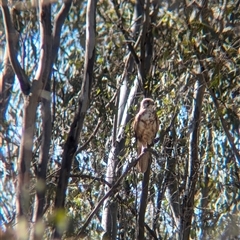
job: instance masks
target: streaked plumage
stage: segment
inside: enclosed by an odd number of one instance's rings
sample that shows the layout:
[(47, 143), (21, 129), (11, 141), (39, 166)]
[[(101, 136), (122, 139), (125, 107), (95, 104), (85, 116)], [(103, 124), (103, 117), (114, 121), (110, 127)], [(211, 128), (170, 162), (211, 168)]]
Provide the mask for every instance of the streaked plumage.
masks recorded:
[[(138, 156), (142, 153), (144, 148), (147, 148), (147, 146), (152, 144), (158, 130), (159, 126), (159, 121), (156, 113), (154, 101), (150, 98), (144, 98), (141, 103), (139, 112), (138, 113), (135, 117), (134, 121), (133, 126), (135, 132), (137, 143), (137, 152)], [(137, 166), (139, 170), (140, 171), (144, 173), (147, 169), (149, 164), (150, 158), (151, 157), (150, 152), (147, 151), (141, 158), (138, 162)]]

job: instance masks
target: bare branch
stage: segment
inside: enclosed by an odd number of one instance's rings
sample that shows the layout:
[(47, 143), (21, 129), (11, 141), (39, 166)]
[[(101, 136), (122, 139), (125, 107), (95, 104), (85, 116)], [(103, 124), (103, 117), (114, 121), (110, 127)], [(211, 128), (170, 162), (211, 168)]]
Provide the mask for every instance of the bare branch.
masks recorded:
[(52, 63), (55, 61), (59, 47), (60, 43), (60, 38), (62, 27), (67, 16), (69, 12), (72, 2), (72, 0), (65, 0), (55, 19), (54, 24), (53, 33), (53, 37), (52, 54)]
[(22, 68), (17, 58), (16, 43), (17, 38), (18, 40), (17, 34), (13, 26), (8, 6), (7, 7), (7, 2), (6, 0), (2, 0), (0, 3), (2, 11), (4, 22), (7, 46), (7, 50), (9, 53), (9, 58), (12, 66), (17, 76), (20, 83), (21, 89), (23, 93), (23, 94), (28, 95), (30, 92), (30, 88), (31, 88), (29, 79), (25, 72)]
[(86, 148), (89, 143), (93, 138), (96, 134), (101, 125), (102, 121), (102, 119), (99, 119), (97, 124), (94, 130), (86, 142), (77, 150), (76, 154), (78, 154)]
[(45, 4), (42, 2), (39, 6), (39, 13), (40, 33), (40, 56), (38, 68), (36, 74), (35, 79), (41, 82), (42, 82), (42, 89), (44, 89), (46, 84), (48, 80), (48, 78), (51, 68), (52, 45), (52, 41), (51, 10), (51, 4)]

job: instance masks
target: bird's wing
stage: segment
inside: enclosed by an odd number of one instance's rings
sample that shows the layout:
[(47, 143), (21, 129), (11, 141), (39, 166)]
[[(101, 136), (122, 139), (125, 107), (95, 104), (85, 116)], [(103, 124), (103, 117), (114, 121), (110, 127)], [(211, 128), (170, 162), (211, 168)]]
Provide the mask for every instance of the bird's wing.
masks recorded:
[[(142, 114), (144, 114), (145, 110), (140, 110), (140, 111), (136, 116), (133, 123), (133, 129), (134, 129), (137, 142), (137, 156), (138, 156), (143, 152), (143, 148), (146, 147), (147, 147), (147, 142), (145, 145), (142, 141), (142, 135), (144, 134), (145, 128), (145, 124), (141, 119)], [(143, 173), (147, 171), (148, 166), (150, 157), (150, 153), (148, 152), (147, 152), (143, 155), (142, 155), (137, 164), (137, 167), (139, 171)]]
[(141, 116), (144, 114), (145, 110), (140, 110), (136, 116), (135, 117), (133, 124), (133, 128), (135, 133), (135, 137), (140, 140), (141, 140), (144, 129), (144, 125), (143, 127), (144, 123), (141, 120)]

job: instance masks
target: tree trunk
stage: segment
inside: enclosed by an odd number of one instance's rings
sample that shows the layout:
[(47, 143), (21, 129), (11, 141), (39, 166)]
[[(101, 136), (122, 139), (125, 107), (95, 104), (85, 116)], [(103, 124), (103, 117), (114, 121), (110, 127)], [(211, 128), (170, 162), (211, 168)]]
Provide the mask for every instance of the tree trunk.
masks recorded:
[(151, 160), (152, 162), (151, 158), (149, 161), (149, 165), (147, 170), (144, 174), (144, 177), (142, 183), (142, 190), (141, 195), (139, 212), (138, 221), (138, 235), (137, 239), (139, 240), (143, 240), (145, 239), (144, 236), (145, 228), (144, 230), (145, 224), (145, 214), (148, 201), (148, 191), (149, 183), (151, 168)]
[(65, 19), (67, 16), (71, 6), (72, 0), (66, 0), (63, 4), (60, 10), (55, 19), (54, 24), (52, 42), (52, 50), (51, 59), (49, 63), (49, 74), (47, 83), (45, 88), (41, 95), (42, 99), (41, 101), (42, 103), (41, 113), (42, 119), (42, 138), (39, 158), (36, 175), (37, 175), (36, 192), (32, 220), (33, 226), (31, 230), (30, 239), (40, 239), (43, 237), (36, 235), (34, 226), (36, 222), (40, 220), (44, 213), (45, 200), (46, 186), (46, 180), (47, 166), (49, 158), (49, 151), (51, 143), (52, 120), (51, 119), (51, 78), (52, 68), (58, 52), (60, 41), (61, 30)]
[[(106, 176), (106, 181), (113, 185), (120, 173), (121, 169), (120, 167), (118, 173), (116, 170), (119, 160), (120, 153), (123, 155), (125, 143), (124, 130), (126, 124), (130, 117), (128, 111), (132, 103), (138, 88), (138, 79), (136, 78), (129, 94), (128, 89), (128, 82), (129, 77), (128, 73), (133, 71), (134, 58), (131, 55), (129, 61), (127, 60), (123, 74), (123, 80), (118, 97), (117, 105), (118, 109), (115, 118), (115, 128), (113, 129), (112, 142), (112, 146), (110, 152), (111, 153), (108, 159), (108, 164)], [(108, 197), (104, 202), (103, 210), (102, 225), (105, 231), (104, 236), (109, 238), (115, 240), (117, 235), (117, 220), (118, 206), (117, 202), (112, 201), (110, 203)], [(132, 31), (134, 37), (139, 33), (141, 20), (142, 8), (140, 1), (136, 1), (134, 12), (134, 17)], [(115, 6), (115, 9), (120, 21), (124, 20), (118, 11), (117, 2), (114, 2)], [(106, 185), (106, 192), (109, 192), (109, 187)]]
[[(97, 0), (89, 0), (87, 5), (86, 26), (86, 50), (85, 55), (84, 76), (81, 91), (79, 98), (79, 105), (73, 121), (70, 128), (66, 142), (64, 148), (62, 158), (62, 164), (58, 181), (55, 200), (55, 210), (59, 209), (64, 208), (67, 187), (71, 169), (72, 162), (76, 152), (80, 134), (83, 126), (85, 115), (89, 107), (90, 101), (90, 96), (92, 87), (93, 75), (93, 70), (95, 59), (95, 49), (96, 27), (96, 8)], [(61, 234), (61, 230), (55, 227), (54, 238), (56, 239), (60, 238)]]
[(198, 79), (196, 80), (194, 94), (192, 112), (190, 131), (189, 148), (188, 171), (187, 176), (187, 180), (185, 192), (183, 196), (183, 202), (181, 207), (180, 224), (179, 239), (184, 240), (189, 240), (190, 234), (194, 205), (195, 188), (199, 173), (200, 161), (198, 157), (198, 148), (200, 125), (201, 119), (201, 115), (202, 103), (205, 90), (204, 78), (203, 73), (198, 75)]
[[(39, 63), (35, 78), (32, 83), (31, 92), (29, 95), (24, 97), (24, 109), (23, 128), (23, 132), (20, 149), (20, 153), (18, 161), (18, 169), (19, 173), (18, 178), (17, 211), (17, 215), (21, 218), (23, 216), (28, 219), (30, 198), (29, 188), (30, 184), (30, 170), (32, 158), (32, 150), (33, 146), (35, 125), (36, 111), (41, 95), (42, 91), (45, 87), (50, 71), (50, 64), (52, 47), (51, 30), (51, 4), (39, 4), (39, 15), (40, 29), (41, 39), (40, 46), (42, 46), (40, 53)], [(43, 167), (43, 171), (46, 171), (46, 163)], [(43, 157), (45, 158), (48, 153), (47, 151)], [(43, 125), (46, 123), (44, 121)]]

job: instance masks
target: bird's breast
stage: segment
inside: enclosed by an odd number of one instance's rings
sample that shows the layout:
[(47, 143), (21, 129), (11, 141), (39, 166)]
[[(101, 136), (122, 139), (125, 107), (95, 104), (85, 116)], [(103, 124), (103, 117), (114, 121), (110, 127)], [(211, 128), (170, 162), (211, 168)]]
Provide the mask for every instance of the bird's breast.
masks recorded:
[(149, 111), (146, 111), (143, 115), (142, 113), (139, 123), (139, 130), (141, 134), (139, 134), (140, 137), (140, 141), (143, 143), (151, 144), (156, 134), (158, 126), (157, 128), (157, 126), (156, 115), (153, 113)]
[(141, 117), (141, 121), (144, 121), (145, 124), (152, 124), (152, 121), (153, 123), (156, 119), (154, 118), (156, 118), (154, 113), (150, 111), (146, 111)]

